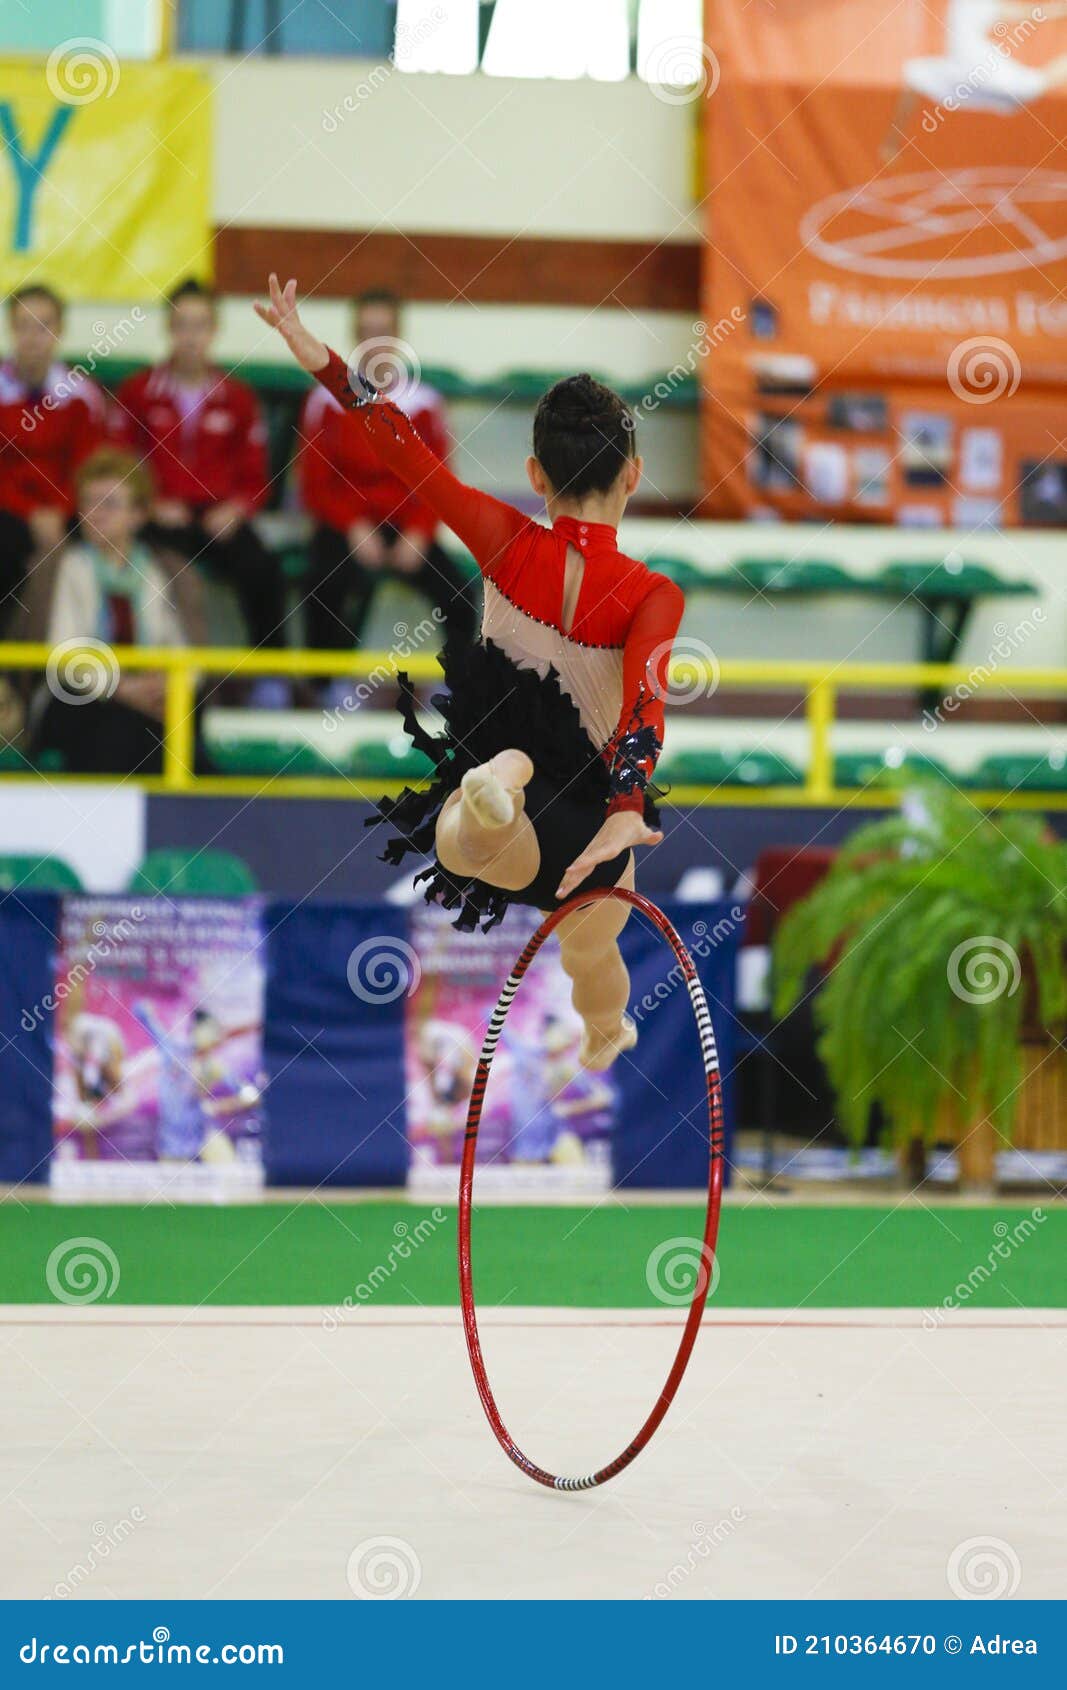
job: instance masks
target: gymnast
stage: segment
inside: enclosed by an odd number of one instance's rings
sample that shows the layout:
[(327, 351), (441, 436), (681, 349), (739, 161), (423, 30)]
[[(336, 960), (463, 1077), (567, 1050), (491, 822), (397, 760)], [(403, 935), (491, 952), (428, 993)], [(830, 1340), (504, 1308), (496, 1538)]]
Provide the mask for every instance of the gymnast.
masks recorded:
[[(429, 787), (380, 802), (375, 820), (392, 825), (385, 860), (398, 864), (407, 852), (434, 854), (426, 896), (460, 912), (457, 924), (467, 931), (499, 921), (510, 901), (547, 910), (592, 888), (633, 885), (633, 850), (662, 840), (650, 777), (661, 749), (669, 658), (685, 602), (677, 586), (619, 551), (616, 529), (641, 476), (633, 413), (622, 397), (584, 373), (559, 381), (539, 400), (526, 470), (535, 493), (544, 500), (551, 527), (458, 480), (421, 440), (399, 404), (380, 393), (308, 330), (298, 315), (296, 282), (270, 275), (268, 304), (256, 303), (259, 318), (281, 335), (297, 362), (360, 419), (384, 464), (434, 510), (474, 556), (484, 580), (484, 609), (479, 642), (448, 642), (442, 660), (448, 693), (435, 700), (447, 731), (431, 737), (416, 720), (411, 685), (401, 676), (404, 725), (436, 769)], [(562, 960), (584, 1028), (579, 1060), (586, 1069), (602, 1070), (636, 1043), (637, 1029), (626, 1012), (630, 982), (617, 945), (630, 908), (620, 901), (603, 899), (574, 910), (559, 926)]]

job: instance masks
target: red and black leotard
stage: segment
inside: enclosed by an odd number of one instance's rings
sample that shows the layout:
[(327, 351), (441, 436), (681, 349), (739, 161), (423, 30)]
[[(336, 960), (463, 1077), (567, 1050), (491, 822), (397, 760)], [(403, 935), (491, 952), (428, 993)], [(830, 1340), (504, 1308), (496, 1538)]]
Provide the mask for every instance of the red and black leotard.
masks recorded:
[[(614, 528), (560, 517), (550, 529), (491, 496), (460, 482), (425, 444), (399, 406), (373, 394), (356, 395), (345, 363), (333, 352), (318, 378), (343, 405), (357, 413), (379, 457), (467, 546), (481, 569), (486, 594), (480, 645), (446, 651), (444, 664), (451, 695), (440, 702), (449, 732), (434, 741), (415, 723), (410, 688), (406, 692), (405, 722), (416, 743), (434, 759), (438, 777), (430, 789), (381, 806), (381, 815), (400, 829), (386, 854), (395, 862), (409, 849), (432, 852), (436, 814), (466, 771), (510, 746), (528, 751), (537, 772), (525, 799), (542, 851), (542, 871), (531, 888), (509, 895), (475, 882), (457, 885), (437, 865), (428, 894), (451, 906), (463, 900), (463, 926), (473, 926), (479, 912), (497, 918), (509, 900), (552, 908), (560, 875), (602, 824), (606, 812), (634, 808), (655, 819), (648, 784), (661, 747), (668, 664), (685, 601), (677, 586), (619, 551)], [(582, 559), (580, 586), (570, 624), (563, 627), (564, 587), (569, 554)], [(625, 852), (585, 884), (613, 884), (625, 866)]]

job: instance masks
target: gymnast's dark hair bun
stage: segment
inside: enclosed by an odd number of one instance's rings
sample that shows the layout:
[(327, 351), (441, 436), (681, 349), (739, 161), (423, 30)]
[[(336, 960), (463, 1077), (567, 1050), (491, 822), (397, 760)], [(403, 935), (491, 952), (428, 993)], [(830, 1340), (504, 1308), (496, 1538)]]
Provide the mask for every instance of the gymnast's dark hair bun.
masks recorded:
[(534, 420), (533, 450), (555, 492), (575, 498), (590, 492), (606, 493), (614, 484), (626, 462), (634, 456), (636, 426), (632, 410), (618, 394), (585, 372), (557, 382), (540, 400)]

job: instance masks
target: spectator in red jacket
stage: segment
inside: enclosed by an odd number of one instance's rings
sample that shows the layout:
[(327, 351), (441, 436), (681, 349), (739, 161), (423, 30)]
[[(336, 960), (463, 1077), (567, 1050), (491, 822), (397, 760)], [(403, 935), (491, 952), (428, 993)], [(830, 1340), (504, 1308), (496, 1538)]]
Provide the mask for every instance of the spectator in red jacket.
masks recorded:
[[(308, 397), (302, 414), (299, 468), (303, 502), (316, 524), (311, 543), (310, 595), (307, 605), (307, 644), (314, 649), (335, 649), (358, 643), (376, 584), (385, 574), (404, 579), (441, 612), (447, 630), (473, 636), (474, 610), (463, 575), (435, 538), (438, 518), (394, 476), (368, 447), (360, 421), (317, 384)], [(399, 306), (394, 295), (374, 290), (357, 300), (355, 320), (356, 357), (363, 372), (403, 407), (424, 440), (438, 456), (447, 459), (450, 441), (443, 403), (435, 390), (411, 377), (403, 343), (398, 340)]]
[(22, 602), (21, 589), (29, 568), (55, 552), (67, 534), (75, 509), (75, 476), (80, 465), (103, 439), (107, 428), (107, 406), (101, 391), (80, 369), (71, 369), (56, 357), (64, 320), (63, 302), (51, 289), (35, 283), (12, 294), (7, 302), (12, 351), (0, 366), (0, 630), (10, 623)]
[[(211, 350), (218, 326), (215, 294), (191, 279), (170, 295), (168, 318), (170, 355), (163, 363), (128, 378), (118, 391), (122, 440), (146, 461), (157, 490), (145, 538), (154, 545), (206, 563), (234, 586), (253, 646), (277, 647), (284, 643), (284, 583), (279, 559), (265, 546), (249, 520), (266, 498), (270, 486), (265, 429), (258, 401), (250, 386), (212, 365)], [(274, 682), (253, 688), (254, 703), (282, 703), (288, 689)]]

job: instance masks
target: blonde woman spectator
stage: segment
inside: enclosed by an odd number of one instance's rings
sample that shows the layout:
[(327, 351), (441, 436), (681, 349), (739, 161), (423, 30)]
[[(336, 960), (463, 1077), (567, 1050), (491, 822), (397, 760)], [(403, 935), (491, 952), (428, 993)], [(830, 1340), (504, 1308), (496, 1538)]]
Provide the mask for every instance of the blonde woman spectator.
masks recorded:
[[(138, 536), (153, 493), (148, 475), (135, 457), (119, 449), (103, 448), (87, 459), (76, 478), (80, 532), (61, 554), (47, 616), (45, 640), (54, 648), (47, 693), (39, 699), (40, 714), (34, 739), (35, 749), (59, 751), (71, 772), (149, 774), (161, 770), (165, 675), (138, 670), (125, 674), (111, 652), (119, 646), (173, 647), (186, 643), (185, 629), (175, 603), (173, 584)], [(80, 662), (72, 647), (79, 639), (96, 644), (91, 660)], [(69, 661), (61, 652), (71, 646)]]

